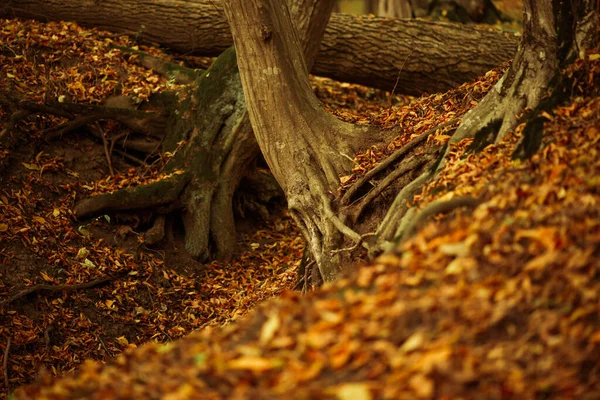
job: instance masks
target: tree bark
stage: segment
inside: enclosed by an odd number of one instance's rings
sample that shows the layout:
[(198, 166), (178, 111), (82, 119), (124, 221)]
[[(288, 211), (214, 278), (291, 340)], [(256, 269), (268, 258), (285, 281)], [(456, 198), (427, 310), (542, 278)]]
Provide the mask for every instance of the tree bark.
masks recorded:
[[(464, 116), (461, 124), (448, 143), (456, 143), (466, 138), (474, 138), (471, 150), (478, 151), (490, 144), (500, 141), (507, 133), (516, 127), (520, 117), (525, 123), (521, 138), (513, 156), (524, 159), (529, 158), (538, 151), (542, 142), (544, 123), (563, 99), (572, 93), (573, 78), (563, 74), (563, 68), (577, 59), (586, 57), (586, 49), (596, 48), (600, 43), (598, 23), (600, 16), (600, 4), (595, 0), (583, 0), (576, 3), (552, 0), (524, 0), (524, 31), (518, 51), (511, 66), (504, 76), (477, 106)], [(386, 240), (405, 237), (407, 227), (413, 226), (420, 216), (413, 208), (407, 212), (405, 205), (414, 192), (436, 176), (444, 168), (449, 146), (435, 169), (427, 171), (404, 188), (396, 198), (379, 227), (377, 234), (380, 239)], [(397, 215), (403, 215), (399, 222)]]
[[(471, 80), (512, 57), (518, 43), (515, 37), (495, 31), (453, 24), (415, 20), (397, 20), (333, 14), (311, 72), (315, 74), (343, 81), (356, 83), (412, 95), (444, 91)], [(74, 21), (84, 26), (90, 26), (130, 35), (186, 54), (217, 55), (232, 45), (232, 38), (219, 1), (143, 0), (105, 0), (101, 1), (53, 0), (0, 0), (0, 14), (5, 17), (14, 17)]]
[(536, 109), (544, 96), (548, 94), (551, 81), (561, 74), (559, 70), (567, 62), (579, 56), (583, 49), (592, 47), (598, 43), (598, 3), (593, 0), (583, 0), (572, 5), (567, 2), (547, 0), (524, 0), (524, 30), (518, 50), (511, 66), (502, 79), (488, 94), (475, 109), (471, 110), (465, 117), (460, 127), (452, 139), (453, 143), (468, 137), (481, 136), (478, 141), (480, 146), (501, 140), (504, 135), (516, 126), (519, 114), (526, 109)]

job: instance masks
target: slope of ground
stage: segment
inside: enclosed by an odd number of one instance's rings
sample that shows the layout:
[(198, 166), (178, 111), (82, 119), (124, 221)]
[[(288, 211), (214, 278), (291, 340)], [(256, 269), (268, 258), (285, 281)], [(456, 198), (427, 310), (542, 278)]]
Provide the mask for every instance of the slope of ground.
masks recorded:
[(477, 154), (466, 154), (467, 141), (452, 149), (453, 158), (441, 176), (419, 195), (422, 205), (433, 199), (468, 193), (482, 201), (474, 210), (453, 213), (425, 226), (400, 248), (352, 272), (349, 276), (306, 296), (288, 291), (227, 328), (208, 328), (169, 345), (149, 344), (126, 354), (107, 366), (87, 361), (76, 374), (51, 383), (48, 377), (17, 392), (17, 399), (99, 398), (226, 398), (413, 399), (417, 398), (530, 399), (547, 398), (600, 399), (600, 188), (598, 178), (600, 170), (600, 55), (596, 49), (567, 72), (576, 78), (571, 100), (547, 116), (542, 149), (527, 162), (512, 161), (512, 152), (521, 135), (522, 125), (500, 143)]
[[(50, 373), (41, 373), (36, 383), (17, 390), (16, 397), (37, 399), (84, 398), (336, 398), (340, 399), (403, 398), (600, 398), (600, 192), (598, 183), (600, 140), (600, 57), (595, 50), (569, 72), (576, 78), (571, 100), (546, 118), (543, 148), (530, 161), (512, 161), (512, 152), (521, 134), (522, 126), (500, 143), (477, 154), (466, 154), (467, 141), (451, 149), (452, 159), (439, 178), (417, 196), (419, 208), (433, 200), (468, 194), (481, 200), (476, 209), (454, 212), (420, 228), (418, 234), (395, 252), (351, 272), (349, 276), (306, 296), (289, 291), (226, 327), (209, 327), (170, 344), (150, 344), (131, 350), (106, 365), (88, 360), (76, 373), (56, 381)], [(160, 263), (150, 264), (150, 271), (129, 267), (158, 259), (150, 254), (140, 253), (141, 260), (118, 250), (103, 254), (99, 245), (65, 221), (76, 240), (62, 234), (54, 252), (44, 253), (53, 243), (29, 232), (57, 231), (56, 224), (43, 229), (50, 219), (68, 216), (75, 192), (62, 199), (63, 182), (55, 183), (48, 192), (57, 198), (48, 205), (36, 198), (42, 191), (39, 181), (62, 172), (35, 151), (19, 164), (31, 174), (8, 169), (12, 176), (28, 176), (19, 182), (27, 191), (2, 197), (2, 208), (14, 221), (3, 230), (12, 236), (0, 246), (22, 246), (34, 256), (67, 255), (53, 259), (66, 276), (55, 268), (33, 270), (37, 282), (86, 282), (111, 268), (128, 274), (93, 290), (104, 294), (98, 306), (113, 318), (140, 315), (125, 305), (139, 290), (125, 291), (131, 282), (144, 282), (134, 274), (175, 276)], [(338, 113), (346, 119), (402, 128), (402, 136), (385, 149), (373, 149), (357, 157), (356, 175), (363, 173), (415, 135), (472, 107), (501, 74), (494, 70), (480, 80), (444, 94), (423, 98), (408, 106), (357, 116), (343, 110)], [(35, 367), (78, 342), (65, 340), (62, 347), (54, 345), (50, 319), (33, 330), (34, 318), (21, 316), (30, 310), (3, 311), (3, 339), (11, 376), (20, 372), (18, 360), (38, 358)], [(61, 292), (37, 301), (33, 307), (40, 321), (53, 310), (66, 310), (74, 298), (93, 298), (92, 290)], [(178, 285), (175, 277), (151, 296), (191, 292), (203, 310), (207, 305), (200, 288)], [(188, 329), (181, 321), (194, 312), (193, 301), (185, 308), (173, 301), (162, 310), (167, 322)], [(35, 262), (7, 257), (2, 267), (3, 283)], [(12, 350), (8, 338), (25, 326), (34, 340)], [(324, 91), (359, 97), (368, 89), (347, 90), (341, 85)], [(43, 337), (48, 336), (52, 351), (25, 354), (31, 347), (44, 348)], [(270, 282), (261, 286), (254, 281), (249, 286), (263, 295), (265, 287), (285, 288)], [(240, 271), (249, 266), (251, 279), (259, 269), (255, 264), (240, 265)], [(22, 211), (18, 203), (31, 200), (33, 207)], [(448, 140), (442, 131), (429, 140)], [(280, 273), (289, 278), (294, 270), (289, 266)], [(274, 251), (278, 255), (290, 248), (301, 249), (294, 245)], [(222, 296), (226, 302), (239, 288)], [(102, 340), (89, 347), (99, 351)], [(24, 309), (28, 305), (22, 300), (14, 302)], [(152, 318), (162, 309), (152, 307)], [(222, 313), (222, 307), (212, 307), (215, 313)], [(78, 252), (84, 246), (90, 253)], [(89, 316), (83, 322), (95, 323)]]

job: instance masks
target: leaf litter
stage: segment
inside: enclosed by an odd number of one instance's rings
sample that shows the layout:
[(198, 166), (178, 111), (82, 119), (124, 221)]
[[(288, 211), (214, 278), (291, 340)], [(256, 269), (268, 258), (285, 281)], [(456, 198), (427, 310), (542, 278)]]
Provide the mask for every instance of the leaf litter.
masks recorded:
[[(482, 200), (472, 211), (456, 211), (429, 222), (395, 251), (352, 271), (337, 281), (304, 296), (288, 289), (231, 324), (208, 326), (172, 343), (151, 343), (128, 351), (105, 365), (88, 359), (74, 373), (57, 380), (48, 372), (39, 374), (36, 383), (16, 390), (16, 398), (54, 399), (67, 398), (336, 398), (340, 399), (491, 398), (600, 398), (600, 218), (598, 214), (599, 188), (600, 65), (597, 48), (567, 71), (577, 78), (571, 100), (546, 118), (542, 149), (527, 161), (513, 161), (512, 154), (522, 134), (522, 125), (500, 142), (470, 155), (468, 139), (451, 147), (449, 161), (439, 177), (414, 198), (416, 208), (435, 200), (467, 194)], [(402, 107), (365, 107), (358, 115), (342, 109), (341, 116), (356, 121), (375, 121), (384, 126), (401, 128), (402, 135), (386, 148), (376, 148), (356, 157), (358, 167), (348, 181), (355, 180), (412, 137), (444, 121), (461, 116), (479, 100), (501, 75), (501, 69), (490, 72), (479, 80), (443, 94), (428, 96)], [(32, 195), (38, 182), (30, 177), (24, 190), (3, 195), (3, 210), (13, 206), (15, 222), (6, 227), (32, 254), (45, 248), (37, 237), (57, 206), (44, 208), (44, 201)], [(193, 291), (194, 279), (187, 280), (144, 253), (144, 265), (173, 284), (160, 290), (162, 295)], [(41, 328), (34, 319), (14, 312), (8, 316), (16, 342), (35, 344), (40, 342)], [(59, 323), (73, 317), (72, 296), (92, 296), (86, 292), (42, 300), (37, 306)], [(103, 303), (112, 319), (125, 314), (128, 290), (111, 288)], [(136, 260), (126, 254), (96, 249), (85, 256), (95, 265), (107, 269), (106, 256), (128, 267)], [(43, 362), (48, 362), (48, 353), (25, 353), (28, 365), (16, 363), (22, 352), (11, 353), (11, 376)], [(92, 272), (55, 255), (67, 269), (68, 279), (91, 276)], [(95, 358), (92, 349), (78, 354), (69, 349), (86, 347), (74, 338), (60, 349), (77, 358)], [(169, 314), (159, 331), (183, 314), (180, 305), (174, 300), (162, 311)], [(61, 253), (77, 256), (78, 248), (60, 238)], [(250, 275), (262, 270), (248, 261), (239, 267), (251, 269)], [(175, 321), (171, 333), (190, 326)], [(216, 278), (211, 288), (234, 284), (230, 279), (218, 284)], [(214, 306), (231, 300), (224, 292)], [(73, 198), (64, 199), (66, 217)], [(19, 202), (31, 202), (27, 211)], [(56, 280), (49, 269), (45, 276)], [(133, 273), (146, 270), (130, 267)], [(71, 227), (73, 238), (80, 239)]]

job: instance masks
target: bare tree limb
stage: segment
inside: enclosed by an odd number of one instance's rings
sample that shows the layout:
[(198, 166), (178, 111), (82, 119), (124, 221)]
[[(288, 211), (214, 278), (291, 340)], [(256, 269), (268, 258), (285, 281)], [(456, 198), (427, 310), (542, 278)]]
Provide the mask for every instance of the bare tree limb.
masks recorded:
[(17, 293), (4, 301), (0, 302), (0, 307), (3, 307), (15, 301), (32, 293), (40, 291), (49, 291), (53, 292), (60, 291), (72, 291), (90, 288), (110, 281), (116, 278), (108, 275), (107, 277), (100, 278), (84, 283), (70, 285), (66, 284), (62, 285), (57, 285), (39, 284), (22, 290)]

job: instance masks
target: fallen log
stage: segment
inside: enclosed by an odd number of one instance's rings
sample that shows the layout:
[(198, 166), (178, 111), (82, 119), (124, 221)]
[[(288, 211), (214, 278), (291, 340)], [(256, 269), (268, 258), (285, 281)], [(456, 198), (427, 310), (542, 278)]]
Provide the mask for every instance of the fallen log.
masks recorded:
[[(336, 13), (332, 16), (311, 73), (342, 81), (351, 82), (411, 95), (444, 91), (475, 78), (512, 57), (516, 50), (517, 40), (513, 35), (495, 30), (457, 24), (416, 20), (405, 20), (357, 16)], [(104, 0), (100, 2), (89, 0), (0, 0), (0, 16), (7, 18), (15, 17), (41, 20), (74, 21), (81, 25), (130, 35), (148, 43), (158, 44), (175, 51), (188, 54), (216, 56), (232, 45), (232, 38), (219, 1), (149, 0)]]

